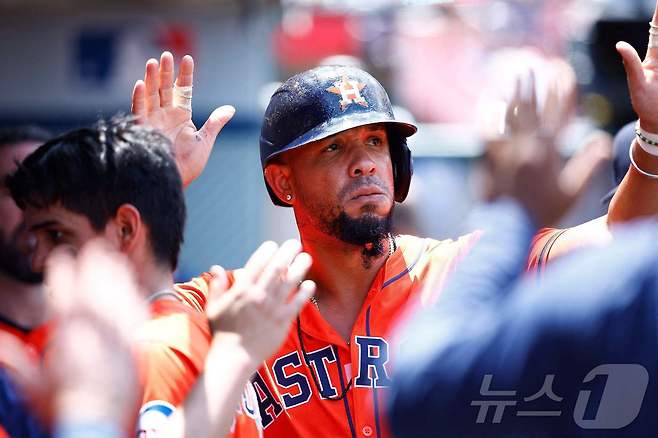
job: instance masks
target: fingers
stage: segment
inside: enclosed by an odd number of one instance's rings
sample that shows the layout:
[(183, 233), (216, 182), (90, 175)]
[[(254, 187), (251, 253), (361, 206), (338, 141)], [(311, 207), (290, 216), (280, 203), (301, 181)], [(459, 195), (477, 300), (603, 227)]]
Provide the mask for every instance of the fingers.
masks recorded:
[(144, 303), (139, 297), (131, 268), (123, 254), (112, 251), (104, 241), (92, 240), (83, 247), (78, 257), (78, 276), (77, 285), (84, 295), (80, 300), (86, 307), (82, 310), (93, 313), (93, 319), (100, 323), (104, 322), (114, 327), (125, 337), (145, 319), (146, 311)]
[(159, 90), (160, 104), (161, 108), (172, 107), (173, 98), (174, 63), (173, 55), (170, 52), (166, 51), (161, 54), (159, 69)]
[(224, 268), (217, 265), (211, 266), (210, 272), (212, 273), (213, 277), (210, 284), (210, 295), (215, 296), (223, 293), (227, 291), (229, 286), (229, 282), (227, 274)]
[(584, 147), (569, 160), (562, 171), (559, 177), (559, 183), (565, 193), (573, 199), (577, 198), (585, 190), (595, 174), (599, 166), (609, 160), (612, 152), (612, 138), (609, 134), (602, 132), (597, 132), (588, 138)]
[(303, 307), (314, 294), (316, 290), (316, 284), (310, 280), (306, 280), (300, 284), (299, 289), (288, 304), (284, 316), (285, 319), (289, 320), (295, 317), (300, 311)]
[(287, 276), (287, 269), (301, 250), (301, 244), (296, 240), (289, 240), (284, 242), (268, 263), (259, 279), (258, 284), (265, 290), (268, 295), (275, 293), (282, 283), (286, 283), (285, 279)]
[(77, 297), (79, 291), (75, 281), (76, 272), (76, 268), (74, 256), (64, 248), (56, 248), (47, 259), (45, 271), (46, 276), (45, 281), (52, 298), (51, 302), (55, 313), (60, 315), (69, 313), (77, 301)]
[(254, 252), (247, 262), (244, 268), (243, 275), (240, 277), (249, 284), (255, 284), (263, 271), (279, 247), (275, 242), (270, 241), (266, 241)]
[(300, 284), (305, 277), (312, 264), (312, 258), (306, 253), (300, 253), (301, 247), (297, 241), (291, 241), (294, 253), (283, 253), (286, 249), (286, 244), (282, 245), (282, 256), (279, 261), (279, 264), (284, 266), (277, 269), (280, 273), (278, 277), (266, 279), (267, 282), (265, 286), (267, 291), (268, 296), (278, 303), (283, 303), (287, 302), (291, 291), (295, 290)]
[(642, 67), (642, 62), (636, 50), (629, 44), (625, 42), (618, 42), (616, 48), (622, 59), (627, 78), (629, 89), (632, 92), (640, 87), (644, 79), (644, 73)]
[(146, 116), (145, 85), (144, 81), (139, 80), (135, 83), (132, 94), (131, 107), (131, 112), (139, 122), (143, 122)]
[[(647, 53), (645, 59), (645, 60), (649, 60), (654, 61), (658, 60), (658, 47), (650, 47), (653, 41), (655, 45), (655, 36), (650, 34), (649, 45), (647, 49)], [(655, 31), (656, 29), (652, 27), (654, 23), (658, 23), (658, 1), (656, 5), (651, 23), (650, 22), (651, 30), (649, 31)]]
[(310, 255), (302, 252), (296, 256), (293, 262), (288, 269), (287, 274), (287, 282), (293, 286), (298, 285), (305, 277), (312, 264), (312, 259)]
[(189, 55), (185, 55), (182, 59), (180, 65), (179, 72), (178, 76), (176, 80), (176, 85), (182, 87), (189, 86), (193, 86), (193, 79), (194, 63), (193, 58)]
[(203, 137), (207, 144), (212, 145), (214, 144), (217, 136), (223, 128), (231, 119), (235, 113), (235, 108), (229, 105), (225, 105), (214, 110), (206, 122), (199, 131), (199, 134)]
[(152, 58), (147, 61), (146, 66), (145, 78), (144, 78), (146, 94), (146, 109), (148, 113), (160, 107), (159, 86), (159, 70), (158, 61)]

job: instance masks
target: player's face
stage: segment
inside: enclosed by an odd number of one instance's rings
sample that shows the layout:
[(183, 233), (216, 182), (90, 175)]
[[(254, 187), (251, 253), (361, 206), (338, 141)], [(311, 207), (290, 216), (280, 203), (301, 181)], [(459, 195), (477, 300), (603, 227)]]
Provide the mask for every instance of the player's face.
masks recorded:
[(36, 149), (39, 144), (32, 142), (23, 142), (15, 145), (0, 147), (0, 219), (0, 267), (0, 271), (19, 281), (27, 283), (38, 283), (43, 279), (41, 275), (31, 270), (30, 263), (30, 257), (34, 247), (34, 239), (27, 233), (22, 212), (14, 202), (8, 190), (4, 184), (6, 177), (17, 168), (15, 163), (21, 161)]
[(27, 227), (36, 237), (36, 249), (31, 261), (32, 269), (37, 272), (42, 272), (48, 257), (55, 248), (64, 247), (76, 253), (85, 243), (94, 238), (103, 237), (107, 233), (96, 231), (87, 217), (70, 211), (58, 204), (47, 208), (41, 209), (30, 207), (25, 208), (25, 219)]
[[(373, 228), (382, 221), (388, 222), (394, 203), (394, 188), (392, 166), (386, 129), (383, 124), (372, 124), (347, 130), (330, 137), (291, 151), (288, 162), (291, 168), (295, 196), (302, 209), (330, 228), (339, 222), (338, 226), (355, 228), (355, 232), (359, 233), (358, 228)], [(364, 222), (359, 227), (358, 221)], [(356, 242), (363, 240), (357, 237)]]

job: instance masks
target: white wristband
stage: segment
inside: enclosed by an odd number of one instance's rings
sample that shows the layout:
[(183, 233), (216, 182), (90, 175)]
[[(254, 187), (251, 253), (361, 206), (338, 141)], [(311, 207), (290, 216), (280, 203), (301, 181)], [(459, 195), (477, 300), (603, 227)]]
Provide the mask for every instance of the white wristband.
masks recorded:
[(658, 156), (658, 134), (650, 133), (642, 129), (638, 120), (636, 124), (636, 131), (637, 141), (641, 148), (647, 153), (654, 156)]
[(653, 156), (658, 156), (658, 146), (651, 145), (647, 143), (638, 136), (636, 140), (641, 149), (647, 153)]
[(649, 178), (654, 179), (658, 179), (658, 175), (647, 172), (641, 169), (636, 163), (633, 157), (633, 145), (632, 143), (629, 149), (629, 156), (631, 164), (639, 173)]

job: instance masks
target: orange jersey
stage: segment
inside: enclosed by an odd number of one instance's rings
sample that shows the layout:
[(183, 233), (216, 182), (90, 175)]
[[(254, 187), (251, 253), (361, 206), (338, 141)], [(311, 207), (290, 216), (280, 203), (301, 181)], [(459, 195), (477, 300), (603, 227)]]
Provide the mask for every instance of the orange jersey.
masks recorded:
[[(138, 423), (138, 436), (145, 437), (155, 434), (167, 417), (172, 414), (176, 406), (182, 403), (200, 374), (203, 370), (206, 356), (210, 348), (211, 334), (205, 314), (203, 310), (208, 292), (207, 285), (210, 277), (207, 273), (202, 276), (187, 283), (174, 286), (176, 295), (180, 300), (160, 299), (151, 302), (151, 319), (144, 324), (139, 333), (137, 347), (140, 376), (143, 389), (142, 406)], [(241, 406), (237, 409), (231, 436), (238, 437), (259, 437), (261, 434), (255, 395), (252, 388), (247, 384)]]
[(384, 398), (386, 389), (390, 384), (390, 359), (392, 354), (389, 335), (397, 319), (408, 305), (432, 298), (419, 296), (424, 283), (431, 275), (433, 284), (441, 285), (446, 275), (475, 241), (475, 233), (456, 240), (439, 241), (408, 236), (396, 237), (398, 248), (377, 274), (355, 323), (348, 343), (328, 324), (314, 305), (310, 303), (303, 308), (297, 321), (292, 324), (289, 334), (277, 353), (265, 363), (252, 380), (258, 396), (265, 437), (285, 438), (326, 436), (349, 437), (363, 436), (390, 437), (384, 418)]
[(599, 245), (603, 245), (609, 242), (612, 236), (608, 225), (606, 216), (602, 216), (579, 225), (575, 227), (563, 229), (547, 228), (541, 229), (534, 237), (532, 241), (527, 266), (527, 270), (541, 274), (552, 260), (589, 246)]
[[(39, 367), (43, 362), (47, 347), (51, 336), (53, 324), (44, 324), (32, 329), (21, 327), (0, 316), (0, 367), (17, 375), (22, 375), (22, 379), (28, 379), (29, 368), (33, 365)], [(2, 406), (0, 406), (0, 420), (8, 421), (6, 430), (0, 424), (0, 438), (9, 436), (8, 430), (15, 434), (28, 433), (41, 434), (46, 435), (43, 428), (46, 423), (47, 412), (41, 411), (37, 412), (34, 405), (30, 404), (31, 400), (23, 399), (19, 394), (18, 388), (9, 389), (6, 386), (3, 390), (3, 398), (9, 396), (4, 402), (9, 402), (8, 412), (2, 412)], [(28, 380), (31, 384), (40, 385), (41, 383)], [(5, 403), (0, 400), (0, 405)], [(6, 375), (10, 378), (15, 376)]]
[(23, 357), (40, 366), (44, 359), (48, 344), (50, 340), (54, 324), (49, 323), (30, 329), (21, 327), (6, 319), (0, 316), (0, 365), (18, 373), (22, 372), (21, 363)]
[(527, 266), (527, 271), (536, 271), (539, 275), (543, 272), (548, 262), (553, 245), (562, 234), (568, 230), (564, 229), (543, 228), (532, 239)]

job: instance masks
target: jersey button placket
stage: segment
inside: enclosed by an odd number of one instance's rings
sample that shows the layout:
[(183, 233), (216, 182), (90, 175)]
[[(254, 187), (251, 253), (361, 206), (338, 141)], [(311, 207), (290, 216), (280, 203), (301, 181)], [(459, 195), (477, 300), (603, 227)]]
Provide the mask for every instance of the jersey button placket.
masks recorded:
[(362, 428), (362, 432), (364, 436), (368, 437), (372, 435), (373, 431), (371, 427), (369, 426), (365, 426)]

